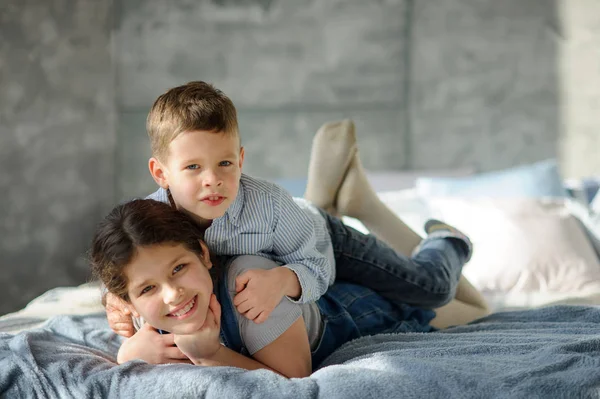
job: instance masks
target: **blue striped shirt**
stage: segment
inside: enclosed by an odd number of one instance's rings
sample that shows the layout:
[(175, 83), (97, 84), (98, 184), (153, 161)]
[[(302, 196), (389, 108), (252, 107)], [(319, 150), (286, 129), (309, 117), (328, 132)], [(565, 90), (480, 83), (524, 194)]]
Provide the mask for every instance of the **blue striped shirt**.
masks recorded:
[[(216, 255), (258, 255), (272, 260), (294, 271), (298, 278), (302, 291), (301, 297), (296, 301), (300, 303), (313, 302), (322, 296), (335, 279), (335, 263), (331, 240), (324, 217), (314, 206), (304, 199), (294, 198), (286, 191), (276, 184), (242, 174), (237, 197), (222, 217), (213, 220), (211, 225), (205, 232), (205, 240), (210, 250)], [(146, 197), (168, 203), (167, 191), (162, 188)]]

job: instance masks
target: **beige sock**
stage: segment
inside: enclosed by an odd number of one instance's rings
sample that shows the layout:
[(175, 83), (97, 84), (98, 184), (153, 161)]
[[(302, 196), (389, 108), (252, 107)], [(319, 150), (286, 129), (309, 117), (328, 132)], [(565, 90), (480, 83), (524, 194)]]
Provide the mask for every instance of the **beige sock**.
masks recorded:
[(411, 256), (412, 250), (421, 242), (421, 237), (408, 226), (380, 200), (368, 181), (357, 152), (354, 156), (337, 195), (336, 209), (339, 214), (359, 219), (369, 230), (373, 234), (399, 252), (407, 256)]
[(333, 208), (338, 190), (354, 154), (356, 150), (356, 140), (354, 123), (350, 120), (325, 123), (318, 131), (314, 137), (311, 152), (311, 156), (308, 171), (307, 187), (304, 197), (317, 206), (329, 212), (334, 212)]

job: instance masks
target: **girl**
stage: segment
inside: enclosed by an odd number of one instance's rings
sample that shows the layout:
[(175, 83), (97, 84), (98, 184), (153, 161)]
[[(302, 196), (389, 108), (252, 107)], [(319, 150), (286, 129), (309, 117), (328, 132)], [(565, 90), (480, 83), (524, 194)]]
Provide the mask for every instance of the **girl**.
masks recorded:
[[(153, 328), (171, 332), (175, 344), (194, 364), (208, 366), (231, 366), (249, 369), (269, 369), (287, 377), (307, 377), (327, 356), (344, 343), (361, 336), (395, 332), (425, 332), (435, 330), (429, 323), (435, 315), (433, 311), (400, 304), (392, 304), (367, 288), (343, 282), (335, 283), (316, 303), (299, 304), (284, 298), (266, 322), (257, 324), (243, 317), (233, 305), (236, 293), (235, 278), (248, 269), (267, 269), (279, 266), (270, 260), (256, 256), (211, 259), (206, 246), (201, 239), (203, 230), (188, 216), (163, 203), (150, 200), (136, 200), (116, 207), (99, 226), (92, 244), (91, 261), (93, 270), (110, 292), (123, 300), (148, 323), (120, 348), (118, 362), (144, 357), (153, 351), (148, 332)], [(407, 260), (406, 279), (426, 283), (426, 274), (414, 267), (443, 269), (451, 284), (456, 285), (464, 262), (470, 257), (471, 245), (468, 239), (452, 228), (437, 221), (429, 221), (424, 230), (435, 233), (423, 241), (413, 257)]]

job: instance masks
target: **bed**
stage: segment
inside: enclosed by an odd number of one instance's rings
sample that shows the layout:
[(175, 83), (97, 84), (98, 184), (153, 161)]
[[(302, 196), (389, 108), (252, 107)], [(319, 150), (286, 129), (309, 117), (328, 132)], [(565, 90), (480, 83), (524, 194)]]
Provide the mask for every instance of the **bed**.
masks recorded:
[[(581, 191), (581, 182), (566, 184), (558, 175), (555, 164), (547, 162), (494, 174), (419, 178), (411, 188), (393, 187), (383, 181), (378, 188), (382, 200), (418, 230), (423, 219), (432, 216), (442, 217), (469, 233), (480, 253), (465, 269), (465, 274), (484, 294), (495, 312), (466, 326), (455, 326), (435, 333), (393, 334), (362, 338), (346, 344), (327, 359), (321, 368), (306, 378), (289, 380), (267, 371), (248, 372), (233, 368), (204, 368), (188, 365), (150, 365), (138, 360), (118, 366), (114, 360), (122, 339), (109, 330), (100, 301), (99, 286), (95, 283), (53, 289), (33, 301), (22, 310), (0, 318), (0, 397), (237, 397), (352, 398), (377, 397), (472, 398), (487, 397), (528, 398), (541, 397), (596, 398), (600, 395), (600, 199)], [(359, 221), (346, 219), (349, 224), (364, 230)]]

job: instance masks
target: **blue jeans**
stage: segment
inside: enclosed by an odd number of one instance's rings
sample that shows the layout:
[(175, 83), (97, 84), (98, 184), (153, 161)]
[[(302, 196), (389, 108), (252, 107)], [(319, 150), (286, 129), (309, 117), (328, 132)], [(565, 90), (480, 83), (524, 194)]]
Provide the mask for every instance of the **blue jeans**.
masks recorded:
[(426, 238), (423, 242), (420, 250), (415, 256), (407, 257), (397, 252), (385, 243), (372, 235), (367, 235), (343, 224), (341, 220), (321, 211), (327, 222), (332, 241), (336, 264), (336, 281), (346, 281), (370, 288), (394, 304), (408, 304), (429, 309), (442, 306), (454, 298), (456, 289), (467, 254), (462, 240), (455, 238)]
[[(343, 344), (359, 337), (384, 333), (409, 332), (427, 332), (436, 330), (428, 324), (435, 315), (433, 310), (424, 310), (401, 304), (393, 304), (368, 288), (350, 283), (336, 282), (317, 302), (323, 323), (322, 331), (318, 344), (311, 353), (313, 369), (317, 369), (321, 362)], [(222, 308), (220, 338), (224, 345), (233, 350), (244, 355), (249, 356), (248, 350), (244, 347), (235, 313), (237, 312), (228, 294), (227, 278), (219, 278), (215, 286), (215, 292)]]
[(323, 322), (323, 328), (321, 337), (317, 347), (311, 352), (313, 370), (317, 369), (324, 360), (337, 349), (345, 343), (360, 337), (388, 333), (429, 332), (436, 329), (428, 324), (435, 316), (435, 312), (431, 310), (424, 310), (404, 304), (393, 304), (370, 289), (359, 285), (342, 282), (335, 282), (317, 302)]

